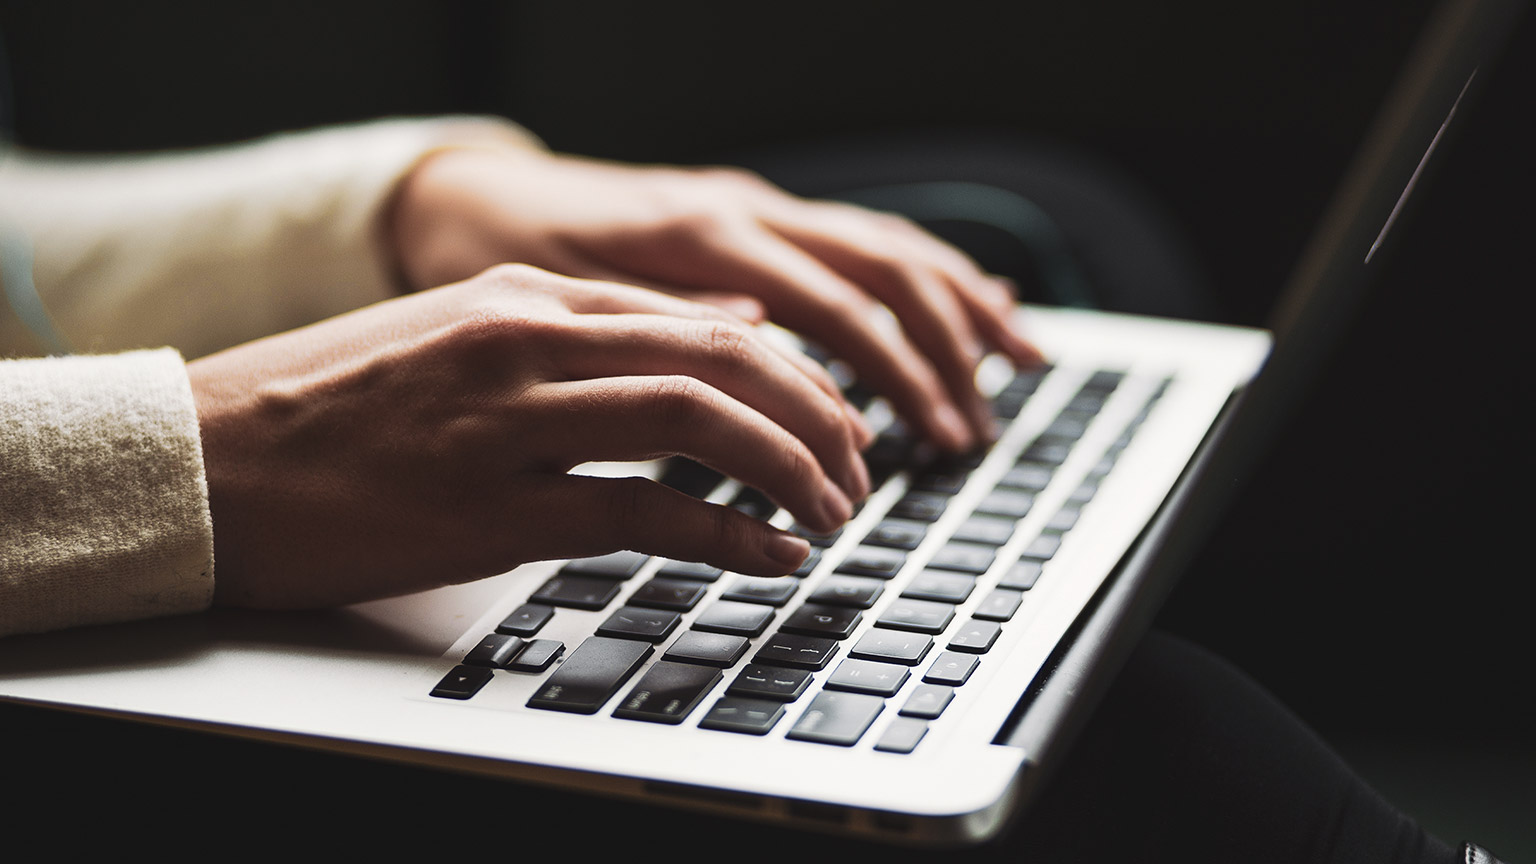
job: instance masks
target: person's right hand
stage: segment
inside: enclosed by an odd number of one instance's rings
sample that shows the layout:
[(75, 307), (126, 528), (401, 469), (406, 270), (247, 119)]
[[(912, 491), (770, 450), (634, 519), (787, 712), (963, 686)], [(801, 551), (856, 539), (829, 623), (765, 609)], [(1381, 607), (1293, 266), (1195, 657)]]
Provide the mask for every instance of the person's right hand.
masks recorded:
[(503, 266), (457, 284), (388, 301), (328, 321), (233, 348), (188, 364), (202, 435), (215, 537), (216, 604), (268, 608), (314, 608), (388, 596), (494, 575), (534, 560), (589, 556), (625, 549), (712, 564), (746, 574), (777, 575), (793, 570), (809, 551), (805, 541), (723, 506), (702, 502), (647, 479), (576, 477), (568, 469), (588, 461), (635, 461), (684, 454), (763, 491), (813, 531), (830, 531), (845, 521), (870, 486), (859, 451), (871, 434), (819, 366), (769, 346), (749, 326), (716, 308), (639, 288), (557, 276), (528, 266)]

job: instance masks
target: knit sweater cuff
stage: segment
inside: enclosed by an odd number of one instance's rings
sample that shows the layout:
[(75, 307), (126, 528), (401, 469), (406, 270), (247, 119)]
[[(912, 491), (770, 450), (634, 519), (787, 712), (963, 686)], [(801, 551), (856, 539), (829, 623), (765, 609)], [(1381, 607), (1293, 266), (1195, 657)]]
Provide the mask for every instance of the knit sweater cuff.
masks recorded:
[(209, 606), (213, 591), (213, 536), (197, 420), (186, 369), (176, 351), (166, 349), (107, 356), (73, 356), (0, 362), (0, 538), (0, 635), (197, 611)]

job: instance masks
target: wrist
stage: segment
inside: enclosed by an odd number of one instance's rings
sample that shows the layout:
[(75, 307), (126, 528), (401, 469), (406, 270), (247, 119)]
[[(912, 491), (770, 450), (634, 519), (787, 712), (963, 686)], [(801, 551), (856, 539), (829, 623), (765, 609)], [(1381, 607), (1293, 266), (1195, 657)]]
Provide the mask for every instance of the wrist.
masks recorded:
[(534, 163), (549, 157), (540, 151), (489, 145), (444, 148), (424, 155), (400, 181), (385, 211), (385, 230), (399, 282), (406, 293), (464, 280), (495, 264), (522, 260), (517, 251), (518, 229), (505, 205), (521, 171), (536, 170)]

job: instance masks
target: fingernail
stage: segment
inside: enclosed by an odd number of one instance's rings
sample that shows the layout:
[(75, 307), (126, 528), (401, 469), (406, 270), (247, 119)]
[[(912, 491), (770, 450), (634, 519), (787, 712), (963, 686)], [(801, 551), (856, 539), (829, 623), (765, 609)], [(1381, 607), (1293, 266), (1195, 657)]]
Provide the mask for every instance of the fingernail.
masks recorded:
[(973, 437), (969, 425), (958, 411), (951, 405), (942, 403), (935, 406), (933, 416), (935, 422), (948, 441), (939, 443), (948, 445), (952, 450), (965, 450), (973, 444)]
[(765, 553), (769, 558), (789, 572), (798, 568), (808, 555), (810, 548), (808, 541), (784, 532), (771, 531), (764, 548)]
[(872, 444), (875, 438), (875, 434), (866, 419), (856, 407), (848, 403), (844, 403), (844, 410), (849, 419), (858, 438), (857, 448), (862, 450)]
[(860, 455), (854, 454), (849, 468), (851, 487), (851, 499), (861, 500), (868, 496), (871, 490), (872, 482), (866, 464)]
[(996, 442), (1000, 434), (999, 426), (991, 415), (990, 409), (984, 405), (975, 416), (975, 429), (984, 442), (989, 445)]
[(825, 484), (821, 502), (821, 508), (825, 523), (829, 531), (845, 523), (852, 516), (853, 508), (848, 496), (829, 479)]

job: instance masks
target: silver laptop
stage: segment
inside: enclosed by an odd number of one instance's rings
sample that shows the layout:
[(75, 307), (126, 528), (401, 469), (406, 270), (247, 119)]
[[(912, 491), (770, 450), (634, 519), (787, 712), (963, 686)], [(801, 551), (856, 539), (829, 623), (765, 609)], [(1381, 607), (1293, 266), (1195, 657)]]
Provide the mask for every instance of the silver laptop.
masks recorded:
[[(1030, 308), (1019, 311), (1051, 366), (1021, 374), (988, 362), (979, 372), (1005, 430), (995, 446), (972, 458), (936, 459), (908, 437), (881, 400), (867, 402), (867, 416), (883, 433), (868, 458), (881, 483), (853, 520), (834, 536), (814, 537), (814, 556), (796, 575), (764, 580), (635, 554), (531, 565), (481, 582), (319, 614), (213, 613), (0, 641), (0, 698), (303, 745), (898, 842), (957, 844), (989, 839), (1026, 807), (1157, 608), (1212, 512), (1337, 335), (1444, 122), (1512, 15), (1513, 2), (1454, 0), (1432, 22), (1282, 296), (1271, 332), (1076, 310)], [(753, 491), (684, 461), (582, 467), (592, 473), (639, 473), (794, 527)]]

